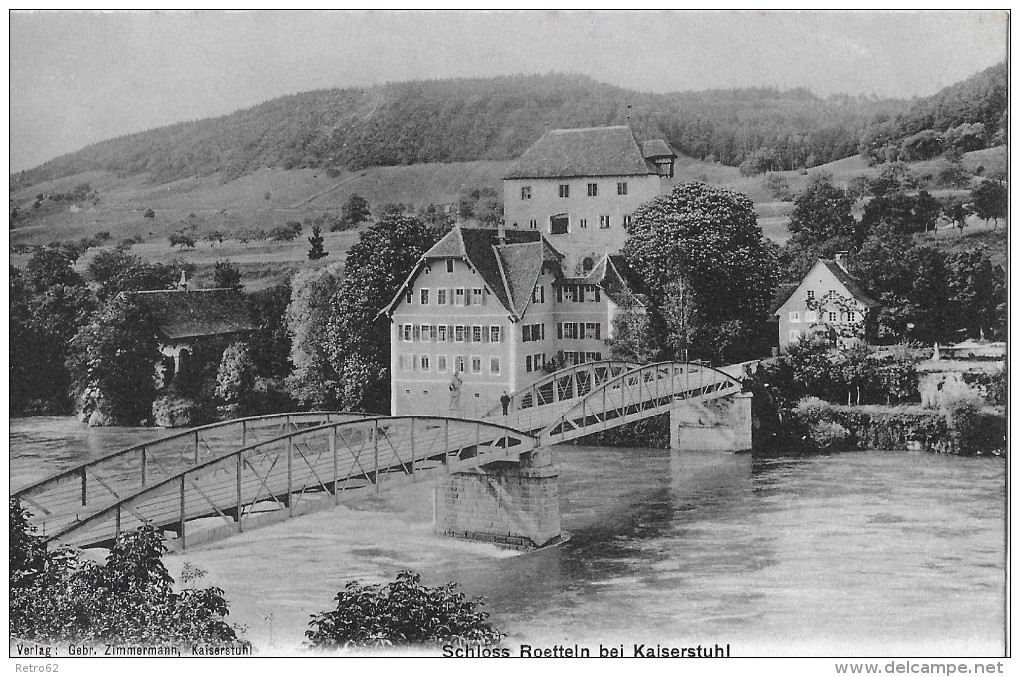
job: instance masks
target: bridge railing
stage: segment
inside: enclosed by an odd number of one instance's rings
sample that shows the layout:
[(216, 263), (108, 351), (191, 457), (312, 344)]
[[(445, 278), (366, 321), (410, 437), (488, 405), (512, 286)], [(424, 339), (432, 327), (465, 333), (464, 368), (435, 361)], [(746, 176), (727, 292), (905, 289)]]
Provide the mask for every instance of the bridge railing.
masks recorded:
[(123, 449), (55, 473), (14, 493), (32, 513), (32, 521), (44, 535), (133, 493), (137, 490), (178, 474), (181, 470), (195, 466), (234, 450), (293, 431), (317, 426), (333, 421), (363, 418), (366, 414), (339, 412), (303, 412), (241, 418), (202, 426)]
[(87, 546), (111, 542), (122, 531), (147, 523), (177, 533), (171, 547), (179, 548), (236, 533), (266, 523), (329, 507), (353, 496), (416, 481), (420, 475), (464, 469), (498, 460), (516, 458), (539, 447), (537, 438), (493, 422), (425, 416), (377, 417), (334, 423), (291, 433), (211, 459), (125, 496), (87, 516), (67, 524), (50, 535), (49, 540), (66, 545)]
[(640, 367), (636, 363), (624, 361), (598, 361), (573, 365), (546, 375), (534, 383), (511, 394), (507, 418), (503, 417), (501, 403), (483, 414), (483, 419), (500, 420), (520, 430), (539, 430), (547, 425), (551, 408), (562, 408), (566, 402), (582, 397), (605, 382), (620, 374)]
[(740, 380), (727, 371), (695, 363), (681, 362), (662, 362), (649, 365), (618, 375), (575, 402), (565, 411), (555, 417), (538, 436), (544, 444), (554, 444), (608, 429), (667, 412), (678, 400), (704, 400), (720, 398), (740, 392), (743, 386)]

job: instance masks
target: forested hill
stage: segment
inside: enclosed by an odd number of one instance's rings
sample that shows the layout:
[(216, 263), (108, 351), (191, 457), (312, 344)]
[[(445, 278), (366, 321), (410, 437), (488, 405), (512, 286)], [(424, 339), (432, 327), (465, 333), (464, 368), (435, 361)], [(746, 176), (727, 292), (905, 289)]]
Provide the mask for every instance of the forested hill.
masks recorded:
[(894, 117), (878, 122), (870, 128), (862, 138), (862, 151), (879, 161), (894, 160), (912, 161), (929, 159), (942, 153), (952, 147), (964, 152), (1005, 144), (1008, 136), (1008, 96), (1009, 76), (1007, 62), (1002, 62), (958, 83), (945, 88), (932, 96), (918, 100), (905, 111)]
[(397, 83), (362, 89), (321, 90), (283, 97), (222, 117), (174, 125), (101, 142), (10, 177), (13, 189), (93, 169), (126, 175), (147, 173), (155, 183), (220, 172), (226, 180), (266, 167), (316, 167), (331, 172), (370, 166), (515, 158), (548, 128), (606, 125), (630, 122), (639, 137), (663, 136), (683, 153), (735, 165), (763, 147), (775, 150), (776, 170), (824, 163), (858, 153), (861, 136), (874, 121), (896, 119), (907, 110), (907, 101), (852, 97), (818, 98), (806, 90), (740, 89), (655, 95), (603, 84), (581, 75), (542, 75)]

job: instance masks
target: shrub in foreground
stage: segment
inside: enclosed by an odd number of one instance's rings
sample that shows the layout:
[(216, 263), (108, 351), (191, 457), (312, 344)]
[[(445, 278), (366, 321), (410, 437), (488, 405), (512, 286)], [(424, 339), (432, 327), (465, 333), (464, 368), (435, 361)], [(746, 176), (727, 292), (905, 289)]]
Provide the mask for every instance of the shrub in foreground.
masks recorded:
[(335, 610), (312, 616), (306, 636), (313, 648), (329, 650), (357, 647), (411, 646), (439, 643), (487, 645), (499, 643), (503, 635), (486, 622), (488, 614), (478, 610), (482, 605), (481, 597), (470, 601), (455, 590), (455, 582), (434, 588), (420, 585), (420, 575), (404, 570), (397, 575), (396, 580), (384, 586), (378, 585), (361, 586), (355, 581), (350, 583), (336, 596), (337, 606)]
[(17, 499), (11, 498), (10, 505), (10, 633), (12, 637), (46, 643), (173, 645), (187, 651), (196, 643), (214, 646), (247, 646), (248, 642), (238, 637), (237, 628), (226, 621), (229, 610), (221, 589), (214, 587), (200, 589), (191, 585), (205, 573), (192, 567), (186, 570), (180, 589), (175, 589), (174, 581), (161, 559), (167, 549), (162, 534), (150, 525), (120, 535), (103, 565), (84, 559), (78, 550), (64, 549), (48, 552)]

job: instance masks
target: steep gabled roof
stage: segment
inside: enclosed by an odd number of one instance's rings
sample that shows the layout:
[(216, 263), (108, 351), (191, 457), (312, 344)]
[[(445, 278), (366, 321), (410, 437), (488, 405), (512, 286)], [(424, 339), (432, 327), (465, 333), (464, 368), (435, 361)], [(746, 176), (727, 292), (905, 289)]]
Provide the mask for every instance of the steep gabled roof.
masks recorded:
[[(822, 266), (828, 270), (836, 280), (842, 284), (855, 300), (868, 308), (879, 307), (879, 303), (866, 294), (857, 282), (837, 261), (830, 259), (819, 259), (804, 278), (805, 280), (817, 266)], [(787, 285), (781, 285), (777, 292), (773, 307), (773, 317), (778, 316), (779, 311), (804, 284), (804, 280), (798, 283)]]
[(171, 340), (233, 334), (252, 331), (258, 327), (252, 322), (243, 298), (238, 291), (231, 289), (201, 289), (192, 291), (168, 290), (125, 292), (128, 297), (136, 301), (153, 316), (162, 334)]
[(604, 255), (587, 275), (581, 277), (571, 278), (565, 277), (557, 280), (556, 284), (574, 284), (597, 285), (619, 306), (627, 307), (636, 304), (642, 306), (647, 305), (647, 300), (643, 293), (643, 283), (626, 262), (623, 256), (615, 255)]
[(654, 139), (640, 142), (640, 148), (643, 156), (647, 159), (670, 157), (674, 159), (678, 157), (677, 153), (673, 151), (666, 141), (662, 139)]
[(481, 276), (486, 286), (506, 310), (516, 317), (522, 316), (530, 300), (532, 291), (545, 263), (557, 269), (562, 256), (542, 236), (538, 230), (505, 230), (502, 244), (497, 230), (489, 228), (466, 228), (456, 225), (447, 235), (423, 255), (394, 297), (380, 313), (390, 313), (406, 290), (429, 260), (452, 258), (462, 258)]
[(874, 300), (864, 292), (855, 279), (837, 262), (831, 259), (820, 259), (819, 262), (823, 264), (847, 289), (855, 298), (859, 302), (870, 308), (879, 306), (878, 302)]
[(559, 178), (593, 176), (625, 176), (658, 174), (656, 167), (647, 161), (630, 128), (626, 126), (549, 130), (520, 157), (506, 172), (504, 179), (537, 178)]

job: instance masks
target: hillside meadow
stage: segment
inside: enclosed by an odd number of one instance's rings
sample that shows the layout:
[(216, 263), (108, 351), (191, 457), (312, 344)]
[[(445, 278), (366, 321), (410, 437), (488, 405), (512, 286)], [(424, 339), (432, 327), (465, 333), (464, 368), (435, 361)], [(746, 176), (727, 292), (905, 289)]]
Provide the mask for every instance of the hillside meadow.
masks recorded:
[[(510, 163), (505, 161), (475, 161), (372, 168), (331, 177), (319, 169), (263, 169), (226, 182), (221, 175), (194, 177), (157, 185), (140, 176), (119, 177), (109, 172), (88, 172), (37, 184), (13, 193), (11, 198), (24, 216), (10, 234), (10, 245), (34, 245), (92, 237), (104, 230), (112, 235), (107, 247), (130, 237), (137, 240), (131, 252), (151, 261), (179, 258), (195, 265), (198, 284), (211, 283), (214, 262), (227, 259), (240, 268), (247, 289), (254, 290), (283, 281), (295, 271), (344, 260), (347, 249), (358, 238), (357, 231), (323, 234), (329, 257), (314, 263), (306, 259), (311, 221), (326, 212), (338, 214), (343, 203), (354, 193), (364, 196), (376, 211), (384, 204), (397, 202), (416, 206), (456, 204), (459, 196), (477, 188), (495, 188), (501, 195), (500, 178)], [(766, 188), (764, 176), (745, 177), (734, 167), (683, 156), (678, 159), (674, 182), (702, 181), (748, 195), (752, 200), (765, 236), (781, 244), (789, 237), (787, 226), (794, 203), (776, 201)], [(972, 216), (963, 234), (948, 227), (926, 236), (949, 248), (983, 245), (989, 247), (997, 264), (1006, 262), (1006, 226), (1002, 223), (996, 231)], [(786, 180), (793, 195), (804, 189), (815, 173), (830, 173), (836, 185), (844, 185), (857, 176), (876, 177), (883, 166), (869, 166), (859, 155), (809, 169), (771, 173)], [(292, 242), (257, 241), (244, 244), (231, 238), (212, 245), (200, 238), (216, 230), (228, 233), (246, 229), (268, 230), (295, 220), (305, 225), (302, 234)], [(32, 209), (37, 196), (69, 192), (81, 183), (89, 183), (99, 194), (98, 203), (81, 205), (43, 200), (40, 208)], [(965, 166), (972, 171), (981, 166), (990, 169), (1006, 166), (1006, 149), (1002, 147), (966, 153)], [(194, 226), (198, 241), (196, 248), (179, 250), (169, 245), (168, 236), (186, 224)], [(932, 172), (934, 165), (930, 161), (910, 164), (916, 173)], [(12, 254), (11, 263), (23, 266), (28, 254)], [(79, 266), (87, 265), (95, 249), (80, 259)], [(153, 219), (142, 216), (149, 208), (155, 212)], [(932, 190), (936, 197), (955, 192)]]

